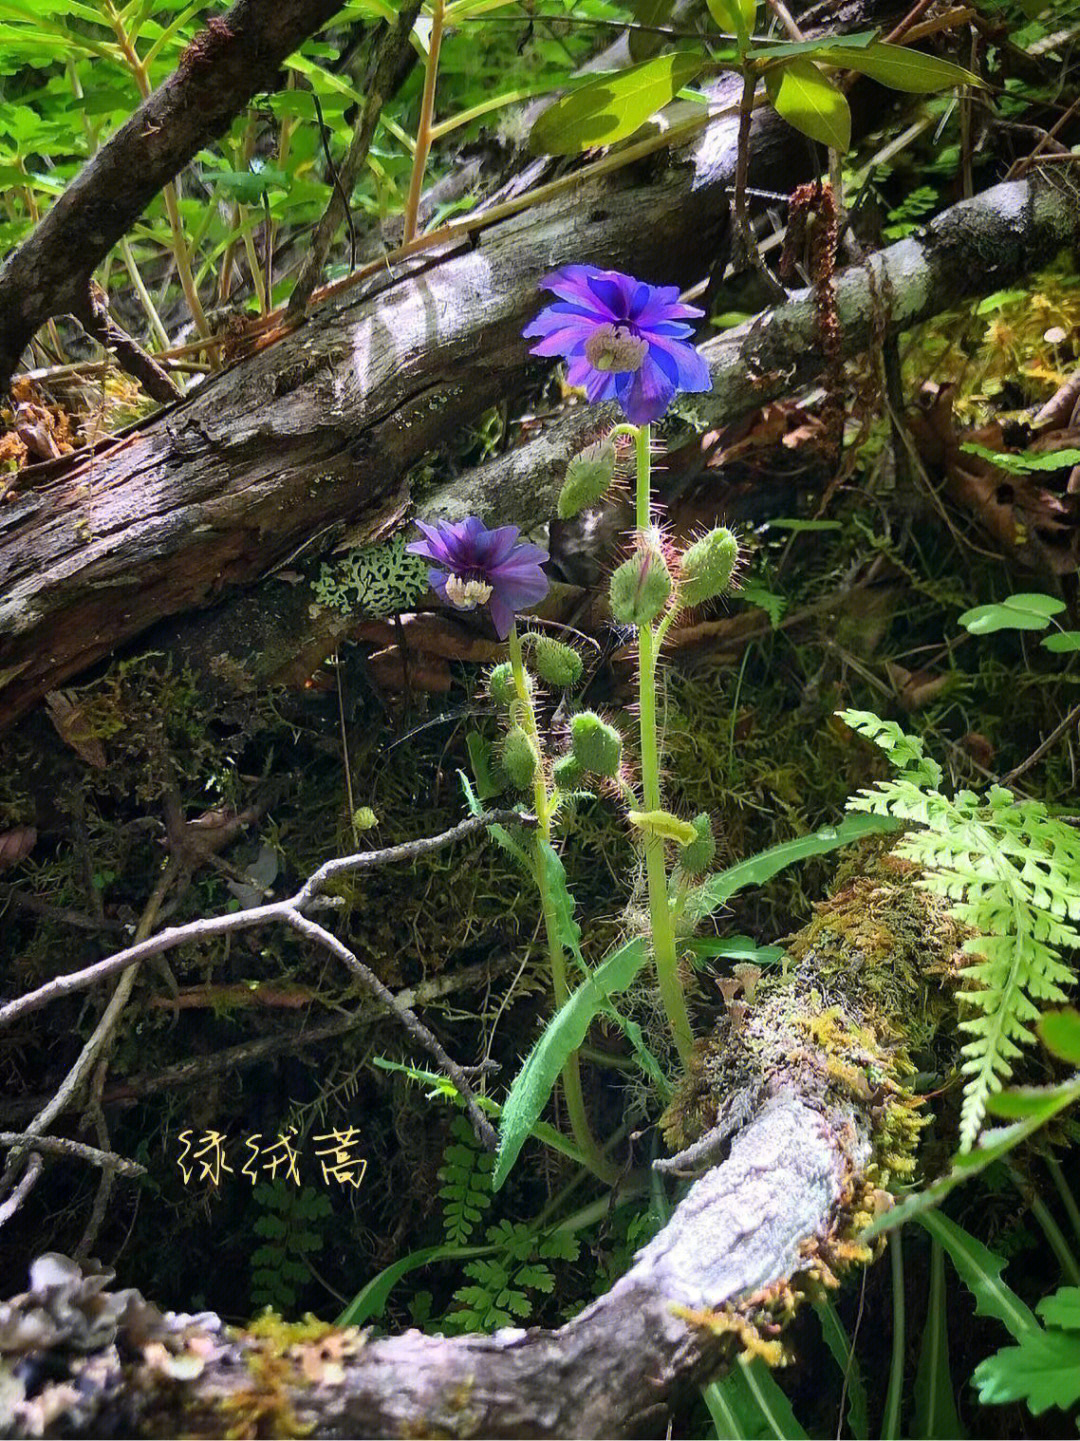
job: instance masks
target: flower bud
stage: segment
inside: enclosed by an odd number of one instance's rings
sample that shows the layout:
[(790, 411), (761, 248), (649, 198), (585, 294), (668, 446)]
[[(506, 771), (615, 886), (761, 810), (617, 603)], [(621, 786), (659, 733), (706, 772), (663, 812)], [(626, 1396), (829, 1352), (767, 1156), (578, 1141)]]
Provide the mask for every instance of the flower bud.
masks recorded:
[(564, 792), (577, 789), (584, 775), (584, 768), (575, 754), (571, 752), (558, 759), (553, 768), (553, 778), (557, 787)]
[(606, 723), (594, 712), (586, 711), (575, 715), (571, 723), (571, 742), (572, 752), (582, 769), (603, 776), (614, 776), (618, 769), (621, 757), (622, 740), (617, 730)]
[(583, 672), (583, 660), (573, 647), (543, 635), (532, 635), (532, 662), (539, 676), (549, 685), (566, 688), (576, 686), (581, 679)]
[[(508, 709), (518, 697), (511, 663), (507, 661), (494, 666), (489, 673), (488, 680), (489, 692), (497, 704)], [(531, 696), (533, 688), (532, 678), (526, 670), (525, 675), (527, 693)]]
[(693, 877), (706, 873), (714, 860), (716, 849), (716, 842), (708, 814), (702, 811), (692, 819), (691, 824), (698, 837), (682, 849), (679, 859), (682, 870)]
[(613, 617), (618, 623), (639, 626), (648, 624), (664, 610), (670, 595), (672, 586), (671, 577), (663, 556), (658, 549), (647, 547), (639, 550), (613, 572), (610, 584), (610, 608)]
[(679, 598), (686, 606), (696, 606), (725, 592), (729, 587), (738, 556), (738, 547), (734, 534), (725, 527), (716, 527), (692, 544), (682, 556), (680, 565)]
[(514, 725), (508, 732), (503, 742), (500, 754), (500, 759), (503, 769), (513, 786), (520, 790), (529, 790), (536, 776), (538, 765), (538, 758), (532, 741), (523, 728), (519, 725)]
[(616, 458), (615, 446), (608, 440), (602, 440), (586, 447), (569, 462), (557, 506), (559, 519), (568, 520), (600, 501), (608, 489), (614, 477)]

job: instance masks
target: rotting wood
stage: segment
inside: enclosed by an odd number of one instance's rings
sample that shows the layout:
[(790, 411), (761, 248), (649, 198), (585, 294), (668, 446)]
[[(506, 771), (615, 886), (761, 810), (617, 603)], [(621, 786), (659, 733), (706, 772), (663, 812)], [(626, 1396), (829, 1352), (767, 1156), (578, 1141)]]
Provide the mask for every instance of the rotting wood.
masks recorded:
[[(646, 275), (655, 283), (690, 284), (726, 256), (728, 192), (734, 172), (736, 119), (719, 121), (692, 145), (586, 181), (541, 205), (419, 254), (316, 313), (304, 326), (208, 382), (194, 395), (104, 451), (27, 471), (0, 515), (0, 730), (31, 708), (43, 695), (157, 621), (211, 602), (230, 586), (249, 583), (336, 527), (372, 532), (401, 509), (403, 478), (425, 454), (441, 449), (449, 432), (522, 388), (536, 368), (520, 332), (538, 305), (537, 281), (553, 267), (574, 260)], [(806, 176), (807, 147), (790, 145), (790, 129), (770, 111), (754, 122), (752, 180), (769, 189), (786, 189)], [(860, 25), (893, 11), (892, 0), (870, 0), (844, 21)]]
[(104, 1293), (61, 1259), (44, 1259), (39, 1285), (0, 1309), (0, 1367), (33, 1357), (17, 1374), (47, 1377), (30, 1396), (14, 1392), (5, 1436), (28, 1436), (49, 1416), (53, 1435), (217, 1435), (249, 1425), (284, 1435), (435, 1435), (513, 1437), (663, 1435), (673, 1409), (744, 1347), (777, 1359), (777, 1340), (803, 1297), (873, 1257), (857, 1235), (887, 1200), (889, 1182), (909, 1177), (922, 1120), (909, 1051), (948, 1046), (956, 1026), (951, 981), (963, 933), (939, 901), (918, 887), (916, 871), (866, 849), (807, 927), (788, 941), (789, 971), (760, 979), (744, 1000), (732, 1002), (698, 1052), (663, 1123), (670, 1142), (681, 1148), (735, 1112), (743, 1118), (725, 1159), (693, 1183), (664, 1228), (611, 1290), (558, 1330), (511, 1330), (450, 1338), (408, 1333), (376, 1341), (348, 1329), (301, 1340), (284, 1326), (226, 1333), (216, 1317), (163, 1317), (133, 1292)]

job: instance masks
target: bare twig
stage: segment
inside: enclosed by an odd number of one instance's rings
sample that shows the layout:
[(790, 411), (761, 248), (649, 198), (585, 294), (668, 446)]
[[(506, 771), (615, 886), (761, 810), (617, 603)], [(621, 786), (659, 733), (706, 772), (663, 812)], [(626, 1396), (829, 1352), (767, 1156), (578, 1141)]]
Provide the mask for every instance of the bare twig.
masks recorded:
[(146, 1173), (146, 1168), (135, 1162), (127, 1160), (113, 1153), (66, 1138), (33, 1135), (25, 1132), (0, 1132), (0, 1146), (26, 1148), (36, 1154), (41, 1153), (78, 1159), (100, 1168), (113, 1171), (118, 1175), (136, 1177)]
[(383, 105), (391, 95), (394, 80), (410, 42), (411, 31), (420, 9), (420, 0), (408, 0), (381, 40), (369, 80), (364, 108), (355, 128), (347, 155), (337, 176), (334, 191), (316, 230), (295, 287), (288, 302), (287, 312), (290, 317), (297, 317), (303, 314), (319, 279), (335, 234), (343, 220), (349, 221), (349, 198), (361, 168), (366, 160)]
[[(43, 1135), (83, 1087), (92, 1067), (107, 1057), (118, 1023), (133, 989), (138, 971), (136, 963), (122, 975), (97, 1025), (54, 1095), (26, 1127), (26, 1134), (32, 1137)], [(146, 936), (157, 922), (161, 908), (169, 889), (182, 867), (177, 858), (171, 858), (158, 880), (138, 922), (137, 936)], [(12, 1150), (0, 1179), (0, 1195), (13, 1186), (25, 1151), (21, 1145)]]
[(80, 296), (74, 312), (86, 331), (107, 351), (114, 355), (121, 368), (138, 381), (151, 398), (163, 403), (170, 403), (183, 398), (183, 393), (160, 364), (117, 324), (109, 313), (105, 291), (91, 278), (84, 294)]
[[(286, 900), (164, 930), (80, 972), (63, 975), (0, 1009), (0, 1025), (40, 1008), (59, 997), (87, 987), (118, 972), (124, 973), (96, 1029), (55, 1096), (28, 1127), (29, 1134), (40, 1134), (61, 1111), (84, 1080), (89, 1069), (109, 1039), (133, 988), (137, 966), (144, 960), (187, 944), (276, 921), (287, 925), (334, 953), (397, 1017), (407, 1032), (437, 1060), (458, 1088), (480, 1140), (494, 1149), (495, 1134), (480, 1110), (464, 1073), (448, 1056), (436, 1038), (337, 937), (302, 913), (327, 904), (323, 890), (341, 875), (397, 861), (409, 861), (463, 839), (493, 824), (535, 824), (535, 819), (508, 809), (468, 818), (442, 834), (375, 851), (330, 860), (317, 869), (294, 896)], [(10, 1181), (15, 1152), (5, 1173)], [(158, 889), (173, 869), (170, 864)]]
[(150, 957), (234, 931), (249, 929), (276, 922), (290, 923), (289, 913), (315, 906), (329, 882), (342, 875), (400, 861), (410, 861), (459, 841), (493, 824), (535, 826), (535, 818), (506, 809), (468, 818), (444, 833), (376, 851), (360, 853), (324, 863), (292, 898), (166, 929), (79, 972), (62, 975), (0, 1008), (0, 1027), (25, 1014), (29, 1014), (66, 995), (85, 989)]
[(1080, 705), (1073, 707), (1059, 724), (1027, 758), (1001, 778), (1001, 784), (1006, 787), (1034, 766), (1056, 743), (1064, 735), (1080, 721)]
[[(349, 1033), (386, 1015), (382, 1004), (370, 1002), (317, 1024), (304, 1024), (302, 1029), (271, 1035), (258, 1036), (208, 1054), (191, 1056), (176, 1064), (114, 1083), (102, 1096), (102, 1105), (114, 1105), (155, 1095), (162, 1091), (200, 1084), (210, 1077), (239, 1069)], [(489, 985), (494, 978), (523, 964), (514, 956), (505, 956), (438, 976), (396, 992), (397, 1003), (416, 1009), (473, 987)], [(0, 1121), (18, 1125), (24, 1116), (32, 1115), (48, 1098), (39, 1094), (0, 1104)]]
[(43, 1161), (41, 1155), (36, 1152), (31, 1156), (21, 1177), (11, 1194), (0, 1206), (0, 1228), (4, 1225), (18, 1210), (40, 1177), (43, 1169)]

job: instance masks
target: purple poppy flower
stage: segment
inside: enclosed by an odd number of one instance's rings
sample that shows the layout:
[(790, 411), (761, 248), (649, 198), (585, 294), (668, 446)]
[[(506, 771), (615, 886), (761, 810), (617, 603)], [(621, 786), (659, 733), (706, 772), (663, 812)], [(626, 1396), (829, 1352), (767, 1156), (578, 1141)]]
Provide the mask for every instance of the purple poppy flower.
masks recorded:
[(693, 328), (684, 320), (703, 316), (702, 309), (678, 303), (678, 287), (655, 287), (623, 274), (584, 265), (568, 265), (539, 282), (559, 298), (522, 332), (526, 338), (541, 337), (531, 353), (543, 356), (561, 355), (569, 362), (568, 383), (585, 387), (590, 404), (617, 398), (630, 422), (641, 426), (661, 417), (676, 393), (710, 391), (711, 380), (707, 363), (686, 340)]
[(416, 523), (426, 539), (408, 544), (407, 550), (432, 562), (428, 580), (439, 596), (461, 610), (472, 610), (487, 604), (500, 639), (508, 637), (517, 611), (537, 603), (548, 593), (549, 582), (541, 567), (548, 559), (548, 553), (538, 546), (518, 541), (519, 527), (507, 526), (488, 531), (478, 517), (469, 517), (461, 522)]

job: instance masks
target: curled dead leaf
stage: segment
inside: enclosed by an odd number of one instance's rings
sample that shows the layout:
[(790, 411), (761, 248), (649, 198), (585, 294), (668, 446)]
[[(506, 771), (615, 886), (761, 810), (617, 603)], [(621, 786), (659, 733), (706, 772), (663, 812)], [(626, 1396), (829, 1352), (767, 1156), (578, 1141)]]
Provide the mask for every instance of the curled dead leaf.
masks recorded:
[(29, 826), (22, 826), (0, 833), (0, 871), (19, 862), (29, 854), (37, 840), (36, 828)]

